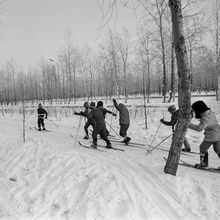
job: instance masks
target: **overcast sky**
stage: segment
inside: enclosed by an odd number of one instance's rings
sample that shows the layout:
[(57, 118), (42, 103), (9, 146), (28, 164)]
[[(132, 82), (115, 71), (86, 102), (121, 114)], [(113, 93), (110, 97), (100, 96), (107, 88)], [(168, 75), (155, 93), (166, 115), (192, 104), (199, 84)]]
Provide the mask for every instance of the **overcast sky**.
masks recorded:
[[(51, 58), (55, 59), (64, 41), (66, 32), (71, 30), (74, 41), (77, 46), (81, 46), (85, 44), (90, 45), (93, 47), (99, 43), (102, 37), (96, 38), (99, 32), (98, 30), (101, 20), (101, 13), (96, 0), (0, 0), (3, 2), (1, 6), (0, 37), (0, 65), (11, 57), (13, 57), (17, 64), (26, 67), (29, 65), (37, 65), (41, 57), (47, 59)], [(118, 16), (116, 24), (117, 31), (120, 31), (124, 27), (135, 32), (137, 20), (134, 13), (132, 10), (120, 8), (118, 12)], [(109, 27), (115, 28), (115, 19), (113, 18), (109, 24), (105, 26), (102, 35), (106, 33)]]

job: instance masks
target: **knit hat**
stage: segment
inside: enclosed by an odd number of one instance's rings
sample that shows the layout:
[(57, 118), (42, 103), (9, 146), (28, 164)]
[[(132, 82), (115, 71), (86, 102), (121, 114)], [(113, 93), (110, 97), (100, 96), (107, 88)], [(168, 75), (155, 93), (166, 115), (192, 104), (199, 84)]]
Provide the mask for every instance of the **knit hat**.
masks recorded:
[(86, 108), (89, 108), (89, 102), (87, 102), (89, 101), (85, 102), (83, 106)]
[(91, 102), (90, 104), (90, 108), (93, 108), (91, 109), (95, 108), (95, 102)]
[(168, 107), (168, 111), (171, 112), (171, 113), (176, 111), (176, 109), (175, 105), (172, 105)]
[(102, 101), (98, 101), (97, 103), (97, 107), (102, 106), (103, 106), (103, 102)]
[(193, 109), (195, 113), (195, 117), (197, 118), (201, 118), (201, 113), (203, 113), (209, 109), (205, 103), (201, 100), (199, 100), (192, 104), (192, 109)]

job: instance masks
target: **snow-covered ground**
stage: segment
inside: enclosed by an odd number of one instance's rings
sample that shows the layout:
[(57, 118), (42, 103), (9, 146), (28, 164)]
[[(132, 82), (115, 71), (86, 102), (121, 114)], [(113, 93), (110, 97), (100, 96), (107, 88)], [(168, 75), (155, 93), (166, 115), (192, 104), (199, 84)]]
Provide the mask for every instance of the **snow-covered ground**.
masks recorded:
[[(22, 114), (5, 114), (0, 116), (0, 219), (31, 220), (60, 220), (64, 219), (77, 220), (154, 220), (206, 219), (215, 220), (220, 219), (220, 174), (203, 171), (181, 166), (180, 165), (176, 176), (168, 175), (163, 172), (165, 161), (162, 157), (167, 157), (172, 138), (169, 138), (150, 154), (145, 155), (150, 145), (154, 146), (171, 134), (171, 128), (160, 124), (160, 118), (170, 119), (169, 113), (165, 114), (168, 104), (160, 104), (159, 108), (157, 103), (152, 103), (148, 110), (148, 127), (146, 131), (143, 114), (132, 114), (131, 125), (128, 133), (133, 142), (144, 143), (146, 146), (125, 146), (119, 143), (112, 142), (113, 146), (125, 150), (119, 151), (106, 149), (100, 147), (101, 151), (84, 148), (78, 145), (77, 139), (86, 144), (90, 142), (82, 140), (84, 133), (83, 128), (84, 120), (78, 116), (66, 117), (62, 115), (55, 117), (51, 114), (46, 121), (46, 127), (49, 131), (43, 132), (35, 131), (36, 121), (36, 114), (26, 115), (26, 142), (23, 144), (22, 125)], [(193, 151), (198, 152), (198, 147), (203, 137), (203, 132), (199, 133), (189, 129), (187, 136)], [(220, 103), (216, 102), (214, 97), (207, 97), (203, 99), (218, 115), (220, 122)], [(193, 164), (199, 162), (199, 154), (183, 153), (180, 159)], [(220, 167), (220, 160), (211, 147), (209, 159), (210, 167)], [(118, 136), (114, 132), (119, 130), (118, 119), (108, 115), (106, 121), (111, 124), (114, 130), (110, 129), (111, 134)], [(129, 100), (128, 104), (132, 104), (136, 101), (136, 104), (142, 104), (141, 100)], [(103, 140), (98, 140), (100, 144), (104, 146)], [(195, 97), (192, 102), (199, 99)]]

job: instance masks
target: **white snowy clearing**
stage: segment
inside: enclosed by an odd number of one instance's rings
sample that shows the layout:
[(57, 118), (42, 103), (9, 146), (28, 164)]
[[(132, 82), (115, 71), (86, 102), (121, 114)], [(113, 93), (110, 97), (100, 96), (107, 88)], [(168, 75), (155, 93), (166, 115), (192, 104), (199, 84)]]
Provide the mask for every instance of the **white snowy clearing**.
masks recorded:
[[(45, 120), (47, 131), (38, 131), (34, 129), (37, 119), (36, 111), (32, 114), (26, 116), (26, 144), (23, 143), (22, 132), (22, 115), (17, 113), (0, 115), (0, 219), (21, 220), (61, 220), (65, 219), (74, 220), (156, 220), (205, 219), (220, 220), (220, 174), (179, 166), (176, 176), (164, 174), (165, 161), (162, 157), (167, 157), (172, 138), (169, 138), (150, 154), (146, 155), (149, 145), (154, 146), (171, 134), (171, 127), (160, 124), (160, 119), (165, 116), (166, 121), (170, 118), (169, 113), (165, 114), (168, 104), (154, 103), (152, 101), (148, 110), (148, 129), (145, 130), (144, 115), (138, 112), (131, 114), (131, 125), (128, 132), (133, 142), (143, 143), (146, 145), (126, 146), (120, 143), (112, 142), (113, 146), (125, 150), (121, 151), (108, 149), (100, 147), (101, 151), (80, 147), (77, 140), (89, 145), (89, 141), (82, 139), (84, 135), (84, 118), (80, 121), (80, 116), (71, 116), (67, 117), (58, 113), (57, 117), (49, 113), (48, 119)], [(198, 152), (199, 145), (203, 138), (203, 132), (199, 133), (189, 130), (187, 136), (193, 151)], [(203, 99), (218, 115), (220, 122), (220, 103), (215, 102), (215, 97), (197, 98), (192, 101)], [(199, 162), (199, 155), (191, 153), (181, 153), (181, 160), (194, 164)], [(211, 147), (209, 151), (209, 159), (210, 167), (220, 167), (220, 160)], [(118, 119), (108, 114), (106, 121), (117, 131), (119, 130)], [(141, 100), (129, 100), (127, 104), (142, 104)], [(114, 131), (107, 127), (114, 136), (118, 138)], [(106, 145), (102, 140), (98, 140), (99, 145)]]

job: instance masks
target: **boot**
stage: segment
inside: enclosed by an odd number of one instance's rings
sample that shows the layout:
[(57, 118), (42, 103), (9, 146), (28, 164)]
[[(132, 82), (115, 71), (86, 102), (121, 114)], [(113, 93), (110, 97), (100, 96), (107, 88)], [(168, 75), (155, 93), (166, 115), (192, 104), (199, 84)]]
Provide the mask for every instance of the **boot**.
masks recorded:
[(106, 147), (107, 148), (112, 148), (112, 145), (111, 144), (107, 144)]
[(198, 168), (203, 168), (208, 167), (208, 152), (206, 152), (206, 153), (201, 155), (200, 158), (200, 164), (196, 164), (195, 167)]
[(130, 137), (127, 137), (124, 141), (124, 142), (127, 146), (128, 144), (131, 139)]
[(44, 126), (42, 130), (46, 130)]
[(83, 137), (85, 138), (82, 138), (88, 140), (89, 138), (87, 135)]
[(97, 149), (97, 142), (95, 141), (94, 140), (90, 146), (91, 148), (96, 149)]
[(90, 147), (94, 149), (97, 149), (97, 144), (91, 144)]
[(41, 131), (41, 128), (39, 126), (38, 131)]

